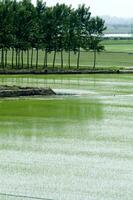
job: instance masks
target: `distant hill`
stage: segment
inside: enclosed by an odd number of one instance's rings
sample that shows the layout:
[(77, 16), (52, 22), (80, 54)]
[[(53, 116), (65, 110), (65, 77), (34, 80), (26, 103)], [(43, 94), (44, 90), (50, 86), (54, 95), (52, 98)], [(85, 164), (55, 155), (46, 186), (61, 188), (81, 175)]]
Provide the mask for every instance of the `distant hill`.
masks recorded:
[(109, 33), (133, 33), (133, 18), (121, 18), (115, 17), (105, 16), (101, 16), (105, 21), (106, 27), (107, 25), (107, 30), (104, 32)]

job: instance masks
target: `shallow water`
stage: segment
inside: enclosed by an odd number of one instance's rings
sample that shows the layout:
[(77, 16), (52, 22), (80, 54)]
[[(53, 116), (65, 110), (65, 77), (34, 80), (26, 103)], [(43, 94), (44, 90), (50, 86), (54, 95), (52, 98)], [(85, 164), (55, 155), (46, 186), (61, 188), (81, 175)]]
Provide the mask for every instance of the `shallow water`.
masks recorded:
[[(0, 99), (0, 199), (12, 200), (15, 199), (30, 199), (25, 196), (33, 197), (46, 198), (56, 200), (100, 200), (133, 200), (133, 110), (133, 75), (64, 75), (60, 76), (56, 75), (40, 76), (0, 76), (0, 84), (31, 86), (50, 87), (58, 94), (56, 96), (46, 97)], [(6, 196), (2, 194), (22, 195), (26, 197)]]

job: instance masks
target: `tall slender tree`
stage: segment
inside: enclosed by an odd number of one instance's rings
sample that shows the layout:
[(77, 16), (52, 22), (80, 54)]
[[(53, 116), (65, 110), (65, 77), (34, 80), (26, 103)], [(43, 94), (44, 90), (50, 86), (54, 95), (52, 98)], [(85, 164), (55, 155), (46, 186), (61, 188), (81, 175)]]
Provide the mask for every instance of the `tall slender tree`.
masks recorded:
[(105, 23), (104, 20), (99, 17), (93, 17), (86, 26), (86, 30), (88, 35), (86, 42), (86, 46), (85, 49), (87, 48), (93, 51), (94, 52), (94, 56), (93, 69), (95, 69), (96, 65), (96, 58), (97, 52), (100, 52), (104, 50), (104, 47), (101, 43), (101, 42), (103, 39), (102, 37), (103, 33), (106, 29)]
[(82, 47), (83, 49), (85, 41), (84, 39), (86, 36), (86, 23), (89, 22), (90, 16), (91, 14), (89, 10), (90, 10), (90, 8), (85, 6), (84, 3), (83, 5), (79, 5), (78, 9), (76, 11), (76, 17), (77, 15), (76, 20), (77, 18), (76, 23), (76, 31), (77, 47), (78, 51), (77, 62), (77, 69), (79, 68), (80, 56), (80, 51)]

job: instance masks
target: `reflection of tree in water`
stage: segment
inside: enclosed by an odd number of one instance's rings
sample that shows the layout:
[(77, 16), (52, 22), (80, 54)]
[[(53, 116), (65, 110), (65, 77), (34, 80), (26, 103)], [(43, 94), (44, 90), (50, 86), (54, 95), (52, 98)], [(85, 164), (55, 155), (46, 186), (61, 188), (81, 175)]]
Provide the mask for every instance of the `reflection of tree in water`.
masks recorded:
[(94, 118), (96, 119), (100, 119), (102, 115), (101, 104), (96, 101), (88, 100), (72, 100), (74, 101), (70, 101), (63, 103), (65, 104), (61, 106), (62, 110), (63, 108), (65, 112), (64, 111), (64, 116), (69, 119), (70, 118), (78, 122), (88, 120), (88, 119), (93, 120)]
[(73, 99), (65, 98), (67, 99), (36, 100), (14, 100), (2, 101), (0, 105), (0, 109), (1, 111), (0, 115), (1, 127), (1, 134), (10, 134), (15, 135), (15, 134), (31, 136), (32, 135), (38, 135), (59, 136), (64, 135), (68, 128), (90, 122), (94, 120), (100, 120), (103, 114), (101, 104), (96, 100), (91, 100), (86, 98), (82, 99), (79, 97), (73, 97)]

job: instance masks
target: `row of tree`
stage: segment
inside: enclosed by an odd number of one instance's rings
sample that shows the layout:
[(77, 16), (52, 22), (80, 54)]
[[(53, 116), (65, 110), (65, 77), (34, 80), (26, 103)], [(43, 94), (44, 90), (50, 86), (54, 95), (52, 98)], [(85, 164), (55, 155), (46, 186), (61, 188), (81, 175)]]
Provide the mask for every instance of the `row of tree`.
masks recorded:
[[(33, 56), (35, 56), (36, 62), (36, 68), (38, 68), (38, 53), (39, 49), (44, 50), (44, 62), (43, 67), (46, 68), (48, 67), (47, 61), (48, 53), (54, 52), (53, 61), (53, 69), (55, 66), (55, 61), (57, 52), (60, 52), (61, 60), (61, 68), (63, 68), (63, 53), (64, 51), (68, 52), (68, 66), (70, 69), (71, 52), (77, 53), (77, 68), (79, 68), (80, 57), (80, 53), (81, 49), (94, 51), (94, 67), (95, 69), (96, 56), (96, 52), (105, 49), (101, 44), (102, 36), (103, 32), (106, 28), (102, 19), (98, 17), (91, 17), (90, 9), (84, 5), (81, 5), (76, 9), (73, 8), (64, 4), (57, 4), (53, 7), (49, 7), (41, 0), (37, 0), (36, 6), (33, 5), (30, 0), (22, 0), (18, 2), (15, 0), (2, 0), (0, 3), (0, 47), (1, 51), (0, 64), (3, 68), (7, 67), (8, 63), (7, 55), (7, 51), (11, 50), (11, 65), (13, 69), (14, 65), (17, 68), (24, 68), (24, 52), (26, 52), (27, 63), (25, 67), (33, 68)], [(36, 49), (36, 55), (32, 53)]]

